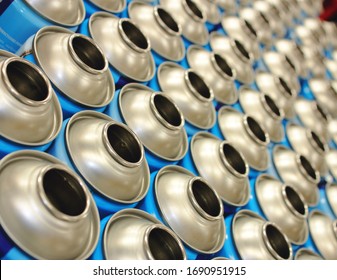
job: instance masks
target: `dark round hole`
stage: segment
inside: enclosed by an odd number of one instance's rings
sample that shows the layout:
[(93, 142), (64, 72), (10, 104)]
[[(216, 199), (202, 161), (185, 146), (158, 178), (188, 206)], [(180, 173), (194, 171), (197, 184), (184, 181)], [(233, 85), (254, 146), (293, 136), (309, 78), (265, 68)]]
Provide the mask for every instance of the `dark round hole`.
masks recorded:
[(279, 80), (282, 87), (287, 95), (291, 97), (293, 94), (286, 81), (281, 77), (279, 77)]
[(160, 228), (155, 228), (150, 231), (148, 239), (149, 245), (150, 250), (155, 260), (184, 260), (184, 255), (179, 244), (175, 238), (168, 232)]
[(135, 163), (140, 162), (142, 153), (139, 143), (131, 133), (123, 127), (118, 125), (113, 124), (108, 127), (107, 133), (107, 137), (110, 145), (115, 152), (123, 159), (128, 162)]
[(182, 121), (182, 118), (180, 113), (177, 109), (175, 105), (168, 99), (162, 95), (155, 95), (154, 100), (154, 104), (159, 114), (170, 124), (177, 127), (181, 125)]
[(44, 174), (43, 179), (43, 188), (47, 197), (50, 202), (56, 209), (65, 214), (71, 216), (77, 216), (81, 214), (85, 210), (86, 206), (86, 197), (85, 193), (77, 179), (70, 174), (63, 170), (54, 168), (49, 170)]
[(203, 19), (203, 15), (201, 11), (195, 2), (191, 0), (185, 0), (187, 5), (191, 11), (192, 11), (194, 15), (201, 19)]
[(249, 54), (244, 46), (237, 40), (235, 40), (235, 44), (237, 48), (240, 52), (246, 59), (250, 59), (250, 58)]
[(195, 199), (203, 211), (204, 211), (209, 215), (215, 217), (219, 216), (221, 209), (219, 201), (213, 190), (206, 184), (200, 180), (195, 180), (192, 184), (192, 189), (193, 195)]
[(214, 54), (214, 58), (216, 63), (218, 66), (227, 76), (232, 77), (233, 77), (233, 73), (231, 69), (226, 60), (219, 55), (218, 54)]
[(243, 175), (246, 173), (246, 165), (244, 160), (241, 156), (240, 154), (232, 145), (228, 144), (224, 144), (223, 146), (223, 150), (222, 150), (225, 157), (231, 166), (239, 173)]
[(142, 32), (132, 23), (129, 21), (123, 21), (121, 25), (122, 25), (122, 28), (125, 34), (133, 44), (134, 44), (139, 48), (144, 50), (148, 48), (148, 42), (146, 38)]
[(160, 18), (165, 24), (168, 28), (175, 32), (179, 32), (179, 27), (177, 23), (170, 14), (163, 9), (162, 8), (158, 8), (157, 10)]
[(311, 135), (312, 137), (315, 143), (316, 143), (320, 150), (325, 151), (325, 149), (324, 145), (321, 140), (319, 136), (314, 132), (312, 130)]
[(306, 172), (308, 176), (309, 176), (313, 179), (315, 180), (317, 179), (316, 177), (316, 173), (310, 162), (308, 161), (306, 157), (302, 156), (300, 156), (300, 162), (302, 166)]
[(317, 110), (321, 116), (321, 117), (327, 121), (328, 119), (328, 118), (325, 112), (322, 108), (323, 107), (319, 106), (320, 105), (316, 103), (316, 106)]
[(266, 226), (266, 234), (269, 242), (271, 246), (278, 255), (283, 259), (289, 259), (290, 255), (290, 251), (288, 243), (285, 238), (283, 234), (274, 226), (270, 224)]
[(101, 52), (93, 43), (86, 39), (82, 37), (74, 37), (72, 41), (72, 45), (73, 49), (80, 60), (85, 64), (91, 68), (97, 70), (103, 70), (106, 64), (103, 54)]
[(286, 196), (288, 200), (293, 207), (299, 214), (304, 215), (305, 213), (305, 208), (304, 204), (302, 200), (296, 191), (294, 191), (291, 187), (287, 186), (286, 186), (285, 190)]
[(267, 141), (266, 135), (264, 131), (261, 127), (257, 121), (256, 121), (251, 117), (247, 117), (247, 123), (250, 130), (260, 141), (265, 142)]
[(295, 69), (295, 67), (291, 60), (290, 60), (288, 56), (285, 56), (285, 58), (287, 62), (294, 71)]
[(256, 31), (250, 23), (246, 20), (244, 20), (245, 24), (246, 25), (248, 29), (254, 37), (257, 37), (257, 33)]
[(48, 96), (48, 86), (44, 78), (30, 65), (20, 61), (12, 61), (8, 63), (6, 68), (7, 76), (11, 84), (19, 94), (33, 101), (41, 101), (45, 100)]
[(193, 88), (203, 97), (207, 99), (209, 99), (211, 96), (210, 90), (208, 86), (207, 86), (202, 78), (194, 72), (190, 72), (192, 71), (188, 72), (188, 78)]
[(260, 11), (259, 13), (261, 18), (262, 18), (265, 23), (269, 25), (269, 21), (266, 17), (263, 12)]
[(265, 99), (266, 103), (273, 113), (278, 116), (281, 116), (280, 110), (279, 109), (277, 105), (276, 105), (274, 101), (269, 95), (265, 95)]

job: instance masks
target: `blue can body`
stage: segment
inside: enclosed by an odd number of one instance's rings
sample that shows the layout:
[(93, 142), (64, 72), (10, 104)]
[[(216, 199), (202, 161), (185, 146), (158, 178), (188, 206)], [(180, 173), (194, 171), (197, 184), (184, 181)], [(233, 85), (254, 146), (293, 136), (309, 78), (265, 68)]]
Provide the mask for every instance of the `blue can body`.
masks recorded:
[(61, 132), (55, 140), (53, 144), (48, 151), (48, 152), (56, 157), (65, 163), (76, 172), (80, 175), (89, 187), (92, 195), (95, 201), (101, 217), (104, 217), (110, 214), (118, 212), (120, 210), (127, 208), (132, 208), (136, 207), (137, 203), (124, 204), (113, 200), (106, 197), (93, 188), (90, 183), (86, 181), (76, 167), (71, 158), (68, 151), (66, 143), (66, 138), (65, 133), (69, 119), (64, 121)]
[[(0, 48), (14, 53), (22, 46), (29, 37), (37, 32), (41, 28), (45, 26), (56, 25), (53, 22), (48, 20), (38, 13), (31, 8), (22, 0), (11, 0), (7, 1), (0, 1)], [(77, 30), (78, 26), (75, 26), (67, 28), (73, 31)]]

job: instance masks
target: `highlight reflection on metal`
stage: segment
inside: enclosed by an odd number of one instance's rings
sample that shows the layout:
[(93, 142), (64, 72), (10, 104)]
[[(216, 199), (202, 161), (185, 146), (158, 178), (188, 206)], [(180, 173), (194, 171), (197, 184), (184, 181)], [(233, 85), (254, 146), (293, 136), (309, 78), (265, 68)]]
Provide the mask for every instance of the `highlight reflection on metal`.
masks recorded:
[(236, 79), (240, 82), (245, 84), (249, 84), (253, 82), (254, 77), (254, 73), (252, 65), (253, 61), (252, 54), (246, 50), (240, 41), (232, 39), (221, 34), (213, 31), (210, 35), (210, 44), (212, 49), (214, 53), (221, 55), (231, 68), (235, 70), (236, 74)]
[(325, 79), (321, 78), (316, 78), (309, 80), (309, 84), (310, 88), (316, 99), (318, 103), (324, 109), (334, 118), (337, 118), (337, 82), (335, 81), (329, 81)]
[(259, 43), (256, 31), (251, 24), (247, 21), (238, 17), (234, 16), (228, 16), (222, 18), (221, 23), (222, 27), (226, 34), (231, 38), (240, 42), (249, 53), (251, 53), (252, 59), (255, 60), (259, 59), (261, 55), (259, 47)]
[(154, 75), (155, 71), (155, 66), (153, 57), (150, 50), (151, 46), (149, 40), (130, 19), (123, 18), (121, 19), (111, 14), (103, 12), (96, 12), (89, 18), (88, 27), (90, 36), (93, 38), (102, 49), (111, 66), (123, 75), (130, 79), (141, 82), (149, 81)]
[[(17, 149), (22, 145), (38, 148), (50, 143), (58, 134), (62, 125), (62, 114), (61, 107), (48, 79), (41, 69), (26, 60), (13, 55), (7, 52), (0, 51), (0, 105), (1, 103), (0, 132), (1, 136), (0, 140), (1, 146), (0, 150), (2, 155)], [(12, 141), (10, 144), (8, 140)], [(21, 149), (26, 147), (22, 146)]]
[(292, 27), (293, 25), (293, 13), (292, 15), (293, 10), (291, 9), (290, 8), (288, 4), (287, 6), (287, 1), (281, 0), (267, 0), (267, 2), (271, 3), (278, 11), (281, 20), (286, 27)]
[(318, 105), (316, 101), (311, 101), (304, 98), (298, 97), (295, 102), (295, 109), (297, 116), (303, 125), (313, 131), (327, 142), (330, 139), (328, 131), (328, 127), (329, 115), (325, 113), (323, 109)]
[(87, 188), (80, 178), (60, 161), (45, 153), (30, 151), (19, 151), (11, 154), (3, 158), (0, 163), (0, 220), (3, 228), (8, 235), (18, 246), (32, 257), (40, 259), (84, 259), (89, 257), (93, 251), (98, 241), (99, 231), (99, 215), (95, 204)]
[(158, 67), (157, 74), (158, 82), (164, 95), (170, 97), (180, 109), (184, 117), (185, 121), (190, 123), (198, 129), (209, 129), (214, 126), (216, 119), (215, 109), (212, 101), (214, 96), (212, 90), (197, 73), (192, 70), (186, 70), (176, 63), (168, 62), (164, 62)]
[(169, 11), (177, 22), (181, 25), (182, 29), (182, 35), (189, 41), (195, 44), (202, 45), (206, 45), (209, 39), (208, 32), (205, 22), (206, 22), (206, 15), (193, 0), (179, 0), (175, 1), (167, 0), (160, 0), (160, 5)]
[(102, 248), (104, 259), (111, 260), (183, 260), (187, 258), (182, 244), (175, 233), (161, 223), (151, 215), (141, 210), (135, 209), (128, 209), (117, 212), (114, 216), (107, 217), (102, 238)]
[(257, 121), (253, 117), (243, 114), (228, 106), (223, 106), (218, 113), (218, 121), (221, 132), (224, 138), (230, 142), (234, 143), (237, 148), (243, 155), (250, 166), (255, 169), (261, 171), (267, 169), (269, 162), (268, 147), (269, 141), (269, 135), (265, 132)]
[(314, 132), (309, 129), (303, 127), (292, 123), (289, 123), (286, 128), (286, 134), (290, 144), (293, 149), (298, 153), (304, 156), (309, 160), (313, 167), (319, 171), (322, 176), (326, 175), (328, 171), (327, 164), (325, 158), (326, 153), (329, 149), (329, 148), (325, 141), (318, 135)]
[(295, 256), (294, 259), (297, 260), (323, 260), (321, 256), (312, 251), (312, 250), (304, 248), (302, 248), (297, 251)]
[(214, 98), (218, 101), (225, 104), (232, 104), (238, 101), (238, 93), (235, 87), (234, 80), (236, 77), (236, 71), (230, 67), (226, 60), (219, 54), (214, 52), (210, 53), (201, 47), (194, 45), (189, 47), (186, 54), (189, 66), (201, 76), (205, 80), (212, 90), (214, 94)]
[(324, 26), (323, 25), (321, 20), (317, 18), (309, 18), (311, 17), (304, 19), (304, 26), (309, 29), (315, 38), (317, 38), (317, 40), (319, 44), (322, 48), (326, 47), (327, 43), (327, 39)]
[(271, 141), (280, 142), (284, 137), (284, 130), (282, 122), (284, 115), (283, 110), (278, 108), (273, 99), (269, 95), (255, 91), (247, 87), (241, 87), (239, 93), (239, 98), (240, 104), (246, 114), (251, 116), (255, 118), (269, 135)]
[[(184, 128), (184, 117), (178, 108), (168, 96), (158, 92), (154, 92), (151, 88), (133, 83), (127, 85), (122, 88), (116, 101), (117, 105), (116, 108), (111, 107), (110, 114), (113, 118), (124, 120), (127, 125), (134, 131), (143, 144), (151, 153), (160, 158), (170, 162), (182, 159), (186, 153), (188, 148), (187, 134)], [(151, 163), (148, 158), (149, 165)]]
[(310, 233), (311, 238), (313, 243), (317, 248), (319, 252), (325, 259), (330, 260), (337, 260), (337, 221), (332, 221), (328, 216), (321, 212), (316, 210), (310, 212), (308, 220)]
[(216, 191), (225, 204), (233, 206), (244, 206), (248, 201), (250, 193), (249, 181), (248, 180), (249, 167), (241, 153), (230, 142), (221, 140), (210, 133), (202, 132), (195, 134), (191, 140), (190, 149), (193, 163), (199, 175), (207, 180)]
[[(72, 102), (85, 106), (93, 108), (100, 108), (105, 106), (110, 103), (114, 95), (114, 81), (108, 67), (108, 63), (103, 53), (96, 43), (91, 39), (83, 35), (74, 33), (64, 28), (52, 26), (40, 29), (35, 36), (32, 43), (32, 50), (35, 61), (44, 71), (55, 87), (57, 91), (59, 91), (68, 98)], [(73, 114), (75, 110), (72, 105), (68, 111)], [(79, 110), (84, 108), (77, 108)]]
[(320, 179), (319, 173), (312, 167), (310, 163), (305, 156), (298, 154), (292, 150), (280, 145), (276, 145), (273, 150), (273, 163), (279, 176), (285, 184), (289, 185), (302, 195), (306, 204), (313, 206), (317, 205), (319, 198), (318, 184)]
[(334, 119), (330, 119), (330, 122), (329, 120), (328, 126), (329, 134), (332, 139), (337, 146), (337, 120), (336, 118)]
[(294, 105), (294, 101), (296, 97), (296, 93), (295, 89), (290, 86), (283, 78), (275, 75), (271, 73), (258, 71), (256, 75), (255, 81), (259, 91), (264, 92), (271, 96), (275, 102), (278, 107), (284, 111), (285, 118), (290, 119), (294, 117), (295, 115)]
[(308, 214), (308, 208), (301, 196), (295, 189), (288, 185), (286, 185), (269, 175), (263, 174), (256, 179), (255, 190), (257, 200), (264, 214), (268, 220), (277, 224), (292, 243), (299, 245), (304, 244), (308, 237), (308, 226), (306, 221)]
[(95, 12), (100, 10), (112, 13), (119, 13), (123, 11), (126, 7), (126, 0), (113, 0), (115, 1), (107, 0), (83, 0), (85, 5), (87, 14), (89, 13), (90, 15)]
[(324, 187), (320, 188), (320, 202), (317, 208), (319, 210), (320, 210), (327, 215), (332, 219), (336, 219), (337, 217), (337, 184), (335, 183), (327, 183)]
[(177, 166), (166, 166), (159, 171), (155, 178), (153, 190), (156, 202), (158, 206), (161, 217), (168, 226), (178, 235), (181, 240), (194, 250), (200, 253), (211, 254), (220, 250), (224, 244), (225, 238), (225, 226), (223, 216), (223, 207), (220, 199), (215, 191), (200, 177), (196, 177), (184, 168)]
[(154, 6), (138, 1), (132, 1), (128, 8), (130, 18), (136, 23), (145, 35), (150, 39), (151, 47), (154, 51), (165, 59), (176, 61), (179, 61), (183, 59), (185, 55), (185, 47), (181, 36), (182, 30), (180, 24), (177, 23), (172, 16), (169, 11), (159, 6)]
[(327, 47), (333, 47), (333, 48), (337, 47), (337, 29), (336, 25), (332, 22), (328, 21), (323, 21), (322, 23), (326, 34), (327, 42)]
[(215, 0), (215, 2), (219, 7), (225, 11), (226, 11), (226, 14), (231, 15), (233, 15), (237, 13), (237, 8), (236, 1), (234, 0)]
[(329, 59), (324, 59), (324, 64), (327, 69), (331, 75), (334, 80), (336, 80), (337, 78), (337, 61)]
[(221, 19), (221, 15), (217, 6), (214, 0), (193, 0), (198, 6), (203, 13), (205, 14), (206, 20), (208, 22), (214, 25), (216, 25), (220, 23)]
[[(229, 242), (234, 241), (233, 245), (237, 251), (240, 258), (244, 260), (288, 260), (292, 259), (292, 248), (287, 238), (278, 227), (273, 222), (268, 222), (258, 215), (251, 211), (247, 210), (242, 210), (234, 214), (236, 215), (232, 218), (231, 227), (231, 231), (228, 236), (228, 238), (232, 237), (232, 240), (226, 239), (225, 247), (230, 245)], [(231, 251), (228, 257), (232, 257)]]
[(337, 150), (333, 149), (330, 149), (326, 154), (326, 161), (329, 169), (332, 174), (337, 181)]

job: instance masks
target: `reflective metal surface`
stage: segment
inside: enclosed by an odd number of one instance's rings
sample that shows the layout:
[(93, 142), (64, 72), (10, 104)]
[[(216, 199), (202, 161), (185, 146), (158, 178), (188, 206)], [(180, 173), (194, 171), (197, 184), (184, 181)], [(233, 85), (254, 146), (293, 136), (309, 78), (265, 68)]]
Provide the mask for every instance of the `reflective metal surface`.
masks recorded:
[(320, 78), (324, 79), (326, 76), (326, 70), (324, 62), (323, 57), (320, 50), (318, 49), (316, 45), (302, 45), (301, 48), (304, 54), (305, 60), (304, 60), (306, 67), (314, 78)]
[(182, 159), (187, 152), (188, 146), (187, 135), (184, 126), (184, 119), (180, 111), (170, 98), (163, 94), (156, 92), (149, 88), (138, 84), (128, 84), (122, 88), (119, 97), (119, 107), (122, 116), (126, 123), (136, 134), (142, 142), (145, 147), (154, 154), (162, 158), (172, 161)]
[(64, 26), (75, 26), (80, 24), (84, 20), (85, 16), (85, 8), (82, 0), (52, 0), (48, 1), (38, 0), (24, 0), (28, 5), (39, 13), (44, 17), (51, 21)]
[(304, 98), (298, 97), (295, 102), (295, 110), (298, 117), (305, 127), (309, 128), (322, 138), (327, 142), (330, 139), (328, 131), (328, 127), (329, 115), (318, 105), (316, 101), (311, 101)]
[(113, 79), (108, 67), (108, 63), (103, 53), (96, 43), (91, 39), (83, 35), (74, 33), (64, 28), (52, 26), (40, 29), (35, 35), (33, 45), (33, 53), (39, 66), (42, 68), (55, 87), (72, 100), (86, 106), (93, 107), (101, 107), (110, 103), (113, 97), (115, 88)]
[(320, 256), (314, 252), (310, 250), (305, 248), (302, 248), (297, 251), (295, 256), (294, 259), (297, 260), (323, 260), (321, 256)]
[(212, 90), (197, 73), (192, 70), (185, 70), (184, 68), (177, 64), (169, 62), (163, 62), (158, 68), (157, 75), (159, 84), (163, 94), (170, 97), (180, 109), (186, 121), (199, 128), (204, 129), (209, 129), (214, 126), (216, 120), (215, 109), (212, 101), (214, 96)]
[[(326, 187), (325, 192), (326, 190), (326, 195), (329, 205), (333, 212), (336, 217), (337, 215), (337, 184), (335, 183), (330, 183), (332, 184), (327, 184)], [(336, 157), (336, 154), (335, 155)]]
[(277, 145), (273, 150), (273, 163), (276, 169), (278, 174), (282, 180), (284, 182), (292, 187), (303, 196), (305, 203), (311, 206), (317, 205), (319, 197), (318, 185), (320, 178), (320, 174), (312, 167), (310, 163), (305, 156), (299, 154), (283, 146)]
[(327, 44), (328, 39), (326, 36), (325, 29), (323, 25), (321, 20), (317, 18), (309, 18), (311, 17), (304, 19), (304, 26), (310, 30), (314, 37), (316, 37), (318, 42), (321, 45), (319, 46), (325, 47)]
[(1, 113), (0, 120), (0, 135), (16, 143), (32, 146), (36, 146), (45, 144), (53, 140), (58, 134), (62, 125), (62, 114), (61, 107), (48, 79), (41, 69), (26, 60), (2, 51), (0, 53), (0, 109)]
[(61, 162), (46, 153), (30, 151), (19, 151), (3, 158), (0, 162), (0, 219), (2, 227), (11, 239), (22, 249), (34, 258), (41, 259), (85, 259), (89, 257), (97, 244), (99, 233), (99, 215), (95, 204), (86, 186), (79, 177)]
[(287, 238), (274, 223), (268, 222), (253, 212), (246, 210), (242, 210), (237, 212), (233, 219), (232, 226), (233, 237), (239, 254), (243, 260), (288, 260), (292, 258), (292, 248)]
[(261, 55), (259, 47), (259, 43), (258, 38), (256, 31), (251, 24), (247, 21), (235, 16), (227, 16), (229, 17), (224, 17), (221, 21), (222, 26), (225, 32), (229, 37), (241, 42), (246, 50), (251, 53), (253, 60), (259, 59)]
[(151, 215), (143, 211), (136, 209), (126, 209), (118, 212), (110, 218), (104, 229), (103, 238), (103, 247), (104, 255), (107, 260), (181, 260), (186, 259), (186, 255), (182, 243), (174, 233)]
[(166, 59), (175, 61), (179, 61), (183, 59), (185, 55), (185, 49), (183, 40), (181, 36), (182, 31), (180, 26), (173, 18), (169, 11), (159, 6), (152, 7), (154, 6), (138, 1), (132, 1), (128, 7), (128, 12), (130, 17), (139, 27), (142, 31), (149, 39), (153, 50)]
[(273, 177), (263, 174), (258, 177), (255, 184), (255, 191), (258, 202), (268, 220), (278, 225), (283, 232), (288, 237), (289, 241), (297, 245), (304, 244), (308, 237), (308, 226), (307, 224), (308, 208), (304, 201), (302, 200), (302, 196), (290, 186), (284, 184)]
[(269, 135), (271, 141), (280, 142), (284, 137), (284, 130), (282, 122), (284, 115), (283, 110), (278, 108), (274, 101), (269, 95), (255, 91), (247, 87), (241, 87), (239, 93), (239, 98), (240, 104), (246, 114), (251, 116), (255, 118)]
[(334, 119), (330, 119), (330, 122), (329, 120), (328, 126), (329, 134), (332, 139), (337, 146), (337, 120), (336, 118)]
[(285, 118), (290, 119), (295, 116), (294, 103), (296, 97), (296, 93), (295, 89), (290, 86), (283, 78), (267, 72), (257, 72), (255, 80), (258, 87), (261, 92), (265, 92), (272, 97), (278, 107), (284, 111)]
[(181, 25), (182, 29), (182, 34), (186, 39), (195, 44), (202, 45), (207, 44), (209, 39), (208, 32), (205, 24), (206, 20), (206, 15), (198, 5), (194, 1), (190, 0), (180, 0), (176, 1), (166, 0), (160, 0), (160, 4), (171, 13), (175, 20)]
[(92, 15), (89, 20), (89, 33), (102, 49), (110, 64), (121, 73), (131, 79), (142, 82), (149, 81), (154, 76), (155, 70), (154, 60), (150, 51), (151, 47), (149, 39), (147, 38), (131, 20), (124, 18), (121, 19), (111, 14), (103, 12), (97, 12)]
[(126, 7), (126, 0), (113, 0), (115, 1), (107, 0), (86, 0), (92, 3), (101, 9), (109, 12), (116, 13), (122, 12)]
[(210, 53), (201, 47), (194, 45), (189, 47), (186, 54), (189, 66), (201, 76), (209, 86), (212, 90), (214, 94), (214, 98), (222, 103), (229, 104), (235, 103), (238, 99), (238, 93), (235, 87), (234, 80), (236, 76), (236, 71), (230, 67), (226, 60), (219, 54), (214, 52)]
[(247, 51), (241, 42), (237, 40), (234, 40), (221, 34), (213, 31), (210, 35), (210, 44), (213, 52), (218, 54), (223, 57), (223, 58), (231, 68), (235, 70), (236, 74), (236, 79), (242, 83), (248, 84), (252, 82), (254, 78), (254, 72), (252, 67), (253, 57), (251, 53)]
[(337, 61), (329, 59), (324, 59), (324, 64), (326, 68), (331, 74), (334, 80), (336, 80), (337, 78)]
[(287, 139), (288, 139), (290, 143), (292, 148), (298, 153), (304, 156), (309, 160), (313, 167), (319, 171), (322, 176), (326, 175), (328, 171), (327, 164), (325, 158), (326, 152), (330, 149), (326, 143), (323, 138), (322, 138), (314, 132), (309, 129), (303, 127), (292, 123), (289, 123), (286, 128)]
[(316, 246), (323, 257), (328, 260), (337, 260), (337, 221), (333, 221), (327, 216), (321, 212), (314, 209), (309, 215), (309, 220), (308, 218), (310, 233), (312, 238)]
[(154, 189), (156, 198), (159, 208), (164, 220), (169, 226), (180, 238), (184, 242), (193, 249), (199, 252), (209, 254), (217, 252), (223, 246), (225, 239), (225, 226), (223, 216), (223, 207), (220, 199), (214, 190), (200, 177), (196, 177), (185, 169), (177, 166), (166, 166), (160, 170), (156, 176)]
[(294, 28), (295, 35), (300, 41), (303, 45), (305, 45), (316, 48), (321, 49), (320, 43), (318, 40), (317, 36), (307, 27), (303, 25), (299, 25)]
[(216, 191), (222, 200), (227, 204), (237, 206), (243, 206), (248, 202), (250, 194), (250, 190), (248, 177), (249, 169), (248, 165), (240, 152), (236, 149), (234, 145), (227, 141), (223, 141), (209, 133), (201, 132), (194, 135), (191, 141), (190, 147), (193, 161), (199, 174), (209, 182), (210, 184)]
[(125, 125), (114, 121), (110, 118), (103, 114), (87, 111), (83, 111), (73, 116), (69, 121), (66, 128), (66, 138), (67, 148), (72, 160), (82, 176), (100, 193), (112, 200), (122, 203), (132, 203), (141, 200), (147, 192), (149, 185), (150, 177), (149, 168), (145, 159), (143, 147), (135, 134)]
[(337, 181), (337, 150), (333, 149), (331, 149), (327, 152), (326, 157), (326, 161), (329, 169), (332, 174)]
[(237, 148), (243, 155), (250, 166), (255, 169), (261, 171), (267, 169), (269, 162), (268, 146), (269, 142), (269, 136), (262, 128), (256, 120), (252, 117), (241, 113), (230, 107), (224, 106), (218, 111), (218, 121), (220, 129), (225, 139), (235, 144)]
[(206, 20), (208, 22), (212, 24), (219, 24), (221, 19), (221, 15), (219, 10), (214, 0), (193, 0), (198, 6), (203, 13), (205, 14)]

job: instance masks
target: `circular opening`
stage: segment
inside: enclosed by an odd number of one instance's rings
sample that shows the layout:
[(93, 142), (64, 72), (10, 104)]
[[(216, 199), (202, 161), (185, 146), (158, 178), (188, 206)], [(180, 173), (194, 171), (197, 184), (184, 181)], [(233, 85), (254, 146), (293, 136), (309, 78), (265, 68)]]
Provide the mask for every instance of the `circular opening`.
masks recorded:
[(110, 145), (115, 152), (123, 159), (128, 162), (132, 163), (136, 163), (140, 161), (142, 156), (142, 152), (139, 143), (131, 133), (127, 130), (121, 126), (113, 124), (109, 126), (107, 132), (107, 137)]
[(7, 64), (6, 71), (8, 79), (11, 84), (17, 92), (26, 98), (33, 101), (42, 101), (47, 98), (49, 93), (49, 89), (47, 84), (45, 80), (40, 73), (36, 71), (33, 67), (26, 63), (19, 61), (12, 61)]
[(155, 95), (154, 100), (154, 104), (156, 109), (162, 118), (171, 125), (177, 127), (181, 125), (182, 123), (182, 118), (180, 113), (177, 109), (175, 105), (168, 99), (162, 95)]
[(188, 7), (192, 13), (196, 16), (201, 19), (203, 19), (203, 15), (201, 11), (198, 6), (193, 2), (195, 1), (189, 0), (185, 0)]
[(227, 76), (232, 77), (233, 77), (233, 73), (231, 69), (226, 60), (219, 55), (218, 54), (214, 54), (214, 58), (216, 63), (223, 73), (224, 72)]
[(316, 106), (317, 110), (323, 119), (327, 121), (328, 119), (327, 115), (326, 114), (320, 105), (316, 103)]
[(43, 179), (43, 188), (46, 195), (51, 204), (59, 211), (67, 215), (72, 216), (77, 216), (84, 212), (86, 205), (87, 198), (85, 193), (82, 187), (76, 178), (75, 178), (70, 174), (63, 170), (58, 169), (54, 168), (49, 170), (44, 174)]
[(209, 99), (211, 96), (210, 90), (208, 86), (207, 86), (202, 78), (194, 72), (190, 71), (189, 73), (188, 71), (188, 78), (190, 82), (190, 83), (197, 93), (198, 93), (203, 97), (207, 99)]
[(217, 217), (220, 215), (221, 209), (219, 201), (213, 190), (206, 184), (200, 180), (195, 180), (192, 184), (192, 192), (194, 197), (201, 209), (209, 215), (213, 217)]
[(261, 141), (262, 142), (266, 142), (267, 140), (266, 135), (264, 131), (261, 127), (257, 121), (256, 121), (251, 117), (247, 117), (247, 121), (248, 127), (255, 137)]
[(72, 46), (74, 51), (80, 60), (85, 64), (91, 68), (97, 70), (103, 70), (106, 64), (105, 59), (103, 55), (100, 51), (93, 43), (86, 39), (82, 37), (74, 37), (72, 41)]
[(246, 26), (250, 32), (254, 37), (257, 37), (257, 33), (256, 31), (250, 23), (246, 20), (244, 20)]
[(288, 243), (285, 238), (283, 234), (277, 228), (271, 224), (266, 225), (266, 233), (267, 239), (269, 243), (277, 255), (283, 259), (289, 259), (290, 255), (290, 251)]
[(157, 11), (159, 16), (162, 21), (166, 26), (168, 28), (174, 32), (179, 32), (179, 27), (177, 23), (168, 12), (167, 12), (163, 9), (162, 8), (158, 8)]
[(287, 186), (286, 185), (285, 192), (286, 196), (288, 200), (292, 206), (300, 215), (304, 215), (306, 211), (305, 212), (305, 207), (303, 202), (302, 200), (296, 191), (294, 191), (291, 187)]
[(284, 90), (284, 91), (287, 95), (291, 97), (293, 94), (286, 81), (281, 77), (279, 77), (279, 80), (281, 85)]
[(155, 228), (150, 231), (148, 239), (150, 251), (155, 260), (184, 260), (184, 255), (180, 246), (177, 240), (170, 233), (163, 229), (159, 228)]
[(225, 157), (231, 166), (239, 173), (243, 175), (247, 172), (246, 168), (246, 164), (244, 160), (241, 156), (240, 154), (232, 145), (228, 144), (224, 144), (223, 147), (222, 151)]
[(295, 70), (295, 66), (289, 58), (288, 56), (285, 56), (285, 58), (287, 62), (293, 70)]
[(264, 95), (265, 99), (267, 105), (273, 113), (279, 117), (281, 116), (281, 115), (280, 111), (278, 107), (275, 103), (273, 99), (268, 95)]
[(314, 132), (312, 130), (311, 134), (312, 138), (317, 145), (320, 150), (325, 151), (325, 149), (324, 145), (321, 140), (319, 136)]
[(123, 31), (130, 41), (139, 48), (145, 50), (148, 48), (148, 42), (146, 38), (142, 32), (132, 23), (129, 21), (122, 21), (121, 26)]
[(314, 180), (318, 179), (316, 177), (316, 173), (310, 162), (308, 161), (306, 157), (302, 156), (300, 156), (300, 162), (302, 166), (306, 172), (308, 176), (309, 176)]
[(237, 40), (235, 40), (235, 44), (240, 53), (247, 59), (251, 59), (250, 58), (249, 54), (244, 46)]

